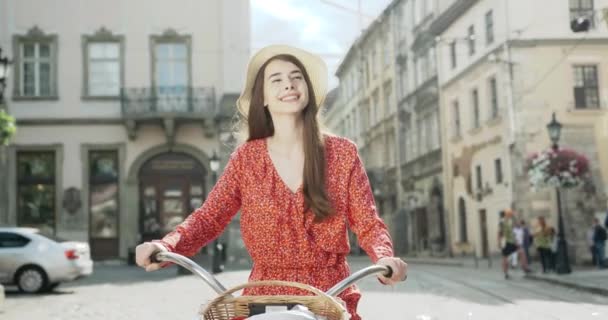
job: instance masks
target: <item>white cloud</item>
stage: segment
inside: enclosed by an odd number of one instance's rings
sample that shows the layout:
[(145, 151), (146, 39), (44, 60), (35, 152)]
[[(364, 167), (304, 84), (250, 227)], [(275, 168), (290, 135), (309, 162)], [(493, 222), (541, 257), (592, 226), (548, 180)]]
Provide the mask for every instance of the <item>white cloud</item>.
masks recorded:
[[(330, 86), (336, 86), (338, 81), (334, 74), (342, 58), (360, 33), (359, 18), (353, 11), (339, 8), (341, 6), (357, 10), (356, 2), (349, 0), (332, 0), (337, 6), (331, 5), (319, 0), (251, 0), (252, 16), (252, 47), (254, 51), (266, 45), (280, 43), (287, 44), (303, 48), (322, 56), (328, 65), (330, 76)], [(362, 12), (367, 16), (377, 16), (391, 0), (376, 0), (374, 1), (362, 1)], [(369, 23), (370, 19), (364, 19), (364, 23)]]

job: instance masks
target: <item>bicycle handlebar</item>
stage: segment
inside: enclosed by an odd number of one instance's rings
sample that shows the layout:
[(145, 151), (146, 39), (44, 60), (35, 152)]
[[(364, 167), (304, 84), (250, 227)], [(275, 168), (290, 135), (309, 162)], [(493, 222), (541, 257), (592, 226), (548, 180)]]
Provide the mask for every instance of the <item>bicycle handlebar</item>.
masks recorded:
[[(160, 251), (150, 255), (150, 261), (154, 263), (169, 262), (182, 266), (205, 281), (217, 294), (222, 294), (228, 290), (210, 273), (193, 261), (186, 257), (179, 254), (168, 252)], [(383, 273), (385, 277), (390, 278), (394, 272), (391, 267), (383, 265), (373, 265), (358, 271), (341, 281), (326, 292), (329, 296), (336, 297), (342, 292), (355, 283), (371, 275)]]
[(151, 262), (155, 263), (162, 262), (169, 262), (177, 264), (185, 268), (205, 281), (216, 293), (221, 294), (228, 290), (214, 277), (214, 276), (199, 265), (193, 261), (186, 257), (178, 254), (169, 252), (160, 251), (151, 255), (150, 258)]

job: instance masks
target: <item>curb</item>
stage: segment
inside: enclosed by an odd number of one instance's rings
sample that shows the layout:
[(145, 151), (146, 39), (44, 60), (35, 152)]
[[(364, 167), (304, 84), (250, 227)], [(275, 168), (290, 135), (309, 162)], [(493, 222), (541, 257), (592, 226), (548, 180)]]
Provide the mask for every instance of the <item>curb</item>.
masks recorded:
[(551, 278), (541, 277), (533, 275), (526, 275), (525, 278), (537, 281), (542, 281), (557, 285), (574, 289), (588, 292), (601, 295), (608, 296), (608, 288), (595, 287), (577, 284), (570, 282), (565, 281)]
[(463, 262), (459, 261), (435, 259), (419, 258), (410, 258), (412, 257), (404, 259), (408, 263), (417, 264), (436, 265), (445, 266), (460, 267), (464, 267), (465, 265)]

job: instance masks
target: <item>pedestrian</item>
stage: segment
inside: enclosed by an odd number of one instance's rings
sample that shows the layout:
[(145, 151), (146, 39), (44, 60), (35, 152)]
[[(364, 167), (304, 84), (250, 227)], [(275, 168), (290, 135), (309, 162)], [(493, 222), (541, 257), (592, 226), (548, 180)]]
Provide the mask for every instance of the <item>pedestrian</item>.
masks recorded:
[(605, 256), (605, 243), (607, 238), (607, 234), (606, 230), (600, 225), (598, 217), (593, 219), (594, 231), (593, 239), (594, 243), (594, 247), (596, 251), (596, 263), (597, 267), (601, 269), (605, 267), (605, 262), (604, 264)]
[(505, 279), (510, 279), (508, 272), (508, 257), (514, 253), (518, 253), (522, 269), (526, 273), (530, 272), (521, 246), (518, 246), (514, 231), (514, 213), (510, 208), (501, 213), (502, 218), (499, 224), (498, 243), (501, 244), (502, 266)]
[[(355, 144), (346, 139), (321, 132), (318, 120), (319, 108), (326, 96), (328, 74), (326, 66), (320, 57), (300, 49), (281, 45), (272, 45), (259, 50), (249, 61), (244, 90), (237, 101), (245, 141), (232, 154), (222, 175), (202, 206), (196, 210), (177, 228), (160, 240), (141, 244), (137, 248), (137, 263), (148, 271), (160, 269), (165, 264), (151, 263), (149, 256), (158, 250), (166, 250), (190, 256), (214, 239), (224, 230), (237, 211), (241, 211), (240, 226), (244, 243), (253, 261), (253, 268), (249, 277), (249, 281), (268, 280), (298, 281), (326, 291), (350, 274), (346, 258), (350, 250), (347, 235), (348, 226), (356, 234), (360, 245), (375, 263), (392, 267), (394, 273), (389, 279), (379, 274), (378, 279), (385, 284), (393, 284), (406, 279), (407, 263), (394, 256), (392, 241), (384, 222), (379, 218), (368, 178)], [(281, 287), (258, 287), (244, 289), (244, 295), (296, 295), (304, 293), (296, 289)], [(360, 319), (356, 309), (361, 294), (354, 285), (338, 296), (344, 301), (352, 320)]]
[(593, 223), (592, 223), (591, 227), (587, 230), (587, 243), (592, 257), (591, 262), (592, 266), (596, 266), (597, 264), (597, 254), (594, 243), (594, 239), (595, 227)]
[(524, 253), (528, 262), (528, 266), (530, 266), (531, 262), (529, 250), (533, 242), (533, 238), (527, 225), (524, 219), (520, 219), (520, 225), (523, 231), (523, 247)]
[(549, 227), (549, 236), (550, 246), (549, 265), (549, 269), (555, 271), (556, 271), (557, 252), (558, 244), (558, 237), (555, 231), (555, 228), (551, 227)]
[(550, 232), (545, 219), (542, 215), (541, 217), (538, 217), (538, 230), (534, 234), (534, 243), (536, 244), (537, 250), (539, 254), (543, 273), (547, 273), (551, 270), (550, 266), (551, 262), (551, 251)]
[[(523, 249), (524, 236), (524, 232), (523, 229), (520, 224), (519, 220), (515, 220), (515, 224), (513, 230), (513, 231), (515, 238), (516, 245), (518, 246), (518, 249)], [(516, 268), (519, 264), (519, 260), (518, 258), (519, 254), (519, 250), (518, 250), (511, 254), (509, 258), (511, 262), (511, 267)]]

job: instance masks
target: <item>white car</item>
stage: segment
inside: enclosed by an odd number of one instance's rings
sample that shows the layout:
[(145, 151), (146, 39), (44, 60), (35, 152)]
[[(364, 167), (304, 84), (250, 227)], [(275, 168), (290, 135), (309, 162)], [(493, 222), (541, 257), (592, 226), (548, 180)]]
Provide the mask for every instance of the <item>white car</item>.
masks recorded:
[(88, 243), (62, 240), (54, 237), (40, 234), (37, 229), (29, 228), (15, 228), (0, 228), (0, 283), (4, 284), (17, 285), (22, 292), (32, 293), (52, 290), (61, 282), (70, 281), (85, 276), (91, 275), (93, 271), (93, 263), (90, 257), (90, 248)]

